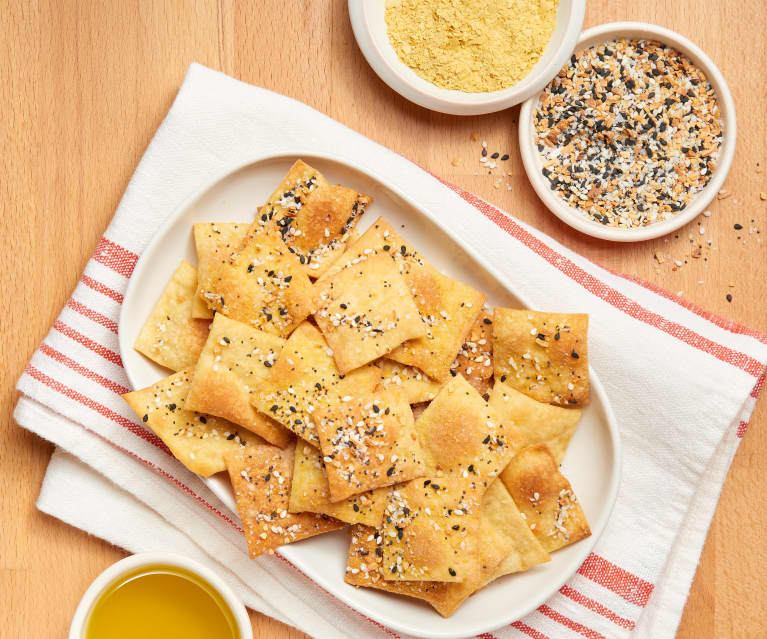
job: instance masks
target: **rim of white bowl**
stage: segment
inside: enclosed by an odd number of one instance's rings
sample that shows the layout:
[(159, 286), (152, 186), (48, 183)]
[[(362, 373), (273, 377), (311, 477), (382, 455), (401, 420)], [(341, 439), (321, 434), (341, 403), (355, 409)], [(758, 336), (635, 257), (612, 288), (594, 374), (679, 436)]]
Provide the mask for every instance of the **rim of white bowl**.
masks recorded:
[(389, 87), (410, 101), (431, 110), (454, 115), (477, 115), (495, 112), (514, 106), (539, 93), (558, 72), (571, 54), (576, 43), (583, 24), (586, 0), (570, 0), (570, 17), (565, 30), (550, 61), (539, 69), (534, 68), (527, 76), (514, 86), (498, 91), (482, 93), (471, 93), (442, 89), (419, 78), (402, 61), (392, 65), (379, 48), (371, 34), (372, 30), (368, 13), (384, 0), (349, 0), (348, 8), (353, 31), (359, 47), (372, 69)]
[(539, 100), (540, 92), (531, 97), (522, 105), (519, 120), (519, 145), (526, 173), (538, 196), (552, 213), (570, 226), (590, 236), (618, 242), (631, 242), (648, 240), (669, 234), (693, 220), (709, 205), (723, 185), (731, 166), (735, 151), (737, 132), (736, 114), (733, 99), (722, 73), (705, 52), (687, 38), (666, 28), (642, 22), (614, 22), (591, 28), (583, 32), (576, 45), (574, 52), (615, 38), (652, 39), (671, 46), (691, 59), (694, 64), (705, 73), (710, 84), (714, 88), (722, 117), (724, 132), (719, 162), (708, 184), (683, 210), (671, 219), (635, 229), (625, 229), (604, 226), (585, 217), (582, 213), (566, 204), (551, 191), (548, 182), (542, 177), (538, 151), (533, 141), (533, 114)]
[(196, 561), (177, 553), (152, 552), (134, 554), (114, 563), (97, 576), (85, 592), (77, 607), (71, 623), (68, 639), (84, 639), (88, 620), (94, 604), (100, 595), (120, 577), (138, 568), (154, 564), (164, 564), (185, 569), (203, 579), (220, 594), (230, 609), (236, 621), (240, 639), (253, 639), (252, 628), (244, 605), (231, 589), (215, 572)]

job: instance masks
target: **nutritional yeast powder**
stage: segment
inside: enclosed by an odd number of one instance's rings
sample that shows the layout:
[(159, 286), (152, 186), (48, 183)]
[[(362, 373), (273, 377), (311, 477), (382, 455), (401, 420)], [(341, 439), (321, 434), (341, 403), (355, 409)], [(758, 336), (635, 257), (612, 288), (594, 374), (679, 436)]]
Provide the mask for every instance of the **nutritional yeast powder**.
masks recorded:
[(400, 59), (421, 77), (441, 88), (471, 92), (495, 91), (510, 87), (524, 78), (537, 62), (550, 39), (555, 26), (558, 0), (386, 0), (385, 16), (389, 38)]

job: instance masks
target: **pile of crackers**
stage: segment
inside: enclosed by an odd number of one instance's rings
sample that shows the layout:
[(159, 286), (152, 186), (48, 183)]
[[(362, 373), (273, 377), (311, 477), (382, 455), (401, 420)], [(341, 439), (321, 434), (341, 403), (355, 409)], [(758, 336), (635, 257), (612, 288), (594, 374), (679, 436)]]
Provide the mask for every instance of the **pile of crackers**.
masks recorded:
[(591, 534), (580, 504), (559, 467), (589, 397), (587, 316), (485, 307), (486, 295), (441, 273), (381, 217), (359, 236), (355, 227), (373, 199), (355, 190), (330, 184), (317, 170), (298, 160), (251, 223), (202, 223), (193, 225), (198, 267), (182, 262), (169, 281), (134, 345), (139, 352), (175, 373), (149, 387), (124, 395), (128, 404), (188, 469), (205, 477), (226, 470), (230, 476), (251, 557), (273, 552), (278, 547), (350, 525), (350, 541), (345, 581), (424, 600), (445, 616), (452, 614), (467, 597), (500, 576), (522, 571), (550, 560), (550, 554)]

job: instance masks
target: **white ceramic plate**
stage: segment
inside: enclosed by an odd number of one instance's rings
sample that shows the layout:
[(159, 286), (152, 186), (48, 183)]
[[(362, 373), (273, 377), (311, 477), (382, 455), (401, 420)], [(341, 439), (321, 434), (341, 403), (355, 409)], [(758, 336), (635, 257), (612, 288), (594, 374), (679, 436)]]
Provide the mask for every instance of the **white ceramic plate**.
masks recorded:
[[(120, 319), (119, 338), (124, 367), (134, 388), (142, 388), (168, 375), (168, 371), (159, 367), (132, 349), (132, 344), (174, 269), (183, 258), (194, 264), (196, 260), (191, 224), (204, 221), (252, 221), (257, 205), (264, 202), (298, 156), (325, 174), (330, 182), (344, 184), (372, 195), (376, 199), (360, 223), (362, 230), (382, 215), (444, 272), (487, 293), (489, 305), (527, 307), (524, 300), (514, 292), (513, 283), (505, 280), (480, 256), (474, 256), (440, 226), (438, 216), (418, 205), (417, 196), (403, 193), (355, 162), (331, 156), (296, 153), (258, 158), (215, 179), (172, 214), (136, 265), (126, 294)], [(282, 547), (279, 552), (321, 586), (363, 614), (399, 632), (422, 637), (441, 638), (465, 637), (499, 628), (527, 614), (556, 592), (584, 561), (605, 526), (616, 496), (620, 477), (620, 448), (618, 428), (603, 388), (595, 373), (591, 371), (592, 401), (586, 409), (563, 463), (564, 473), (570, 480), (592, 527), (593, 536), (554, 554), (551, 562), (521, 574), (504, 577), (465, 602), (453, 616), (444, 620), (428, 604), (373, 590), (352, 588), (343, 581), (349, 537), (343, 530)], [(235, 510), (231, 488), (223, 473), (208, 480), (208, 485), (230, 509)]]
[(422, 78), (399, 59), (388, 38), (384, 14), (385, 0), (349, 0), (348, 4), (351, 23), (356, 40), (366, 60), (381, 79), (400, 95), (417, 104), (432, 110), (455, 115), (474, 115), (495, 112), (520, 103), (540, 91), (556, 74), (571, 54), (581, 30), (585, 11), (585, 0), (560, 0), (554, 32), (540, 59), (527, 76), (515, 85), (506, 89), (491, 92), (473, 93), (442, 89)]
[(603, 239), (622, 242), (642, 241), (662, 236), (672, 232), (691, 221), (705, 209), (722, 187), (734, 158), (737, 129), (734, 103), (724, 77), (711, 59), (697, 46), (685, 37), (668, 29), (647, 23), (635, 22), (615, 22), (594, 27), (583, 32), (575, 48), (576, 53), (603, 42), (622, 38), (656, 40), (668, 45), (687, 56), (706, 76), (716, 93), (723, 123), (723, 140), (720, 151), (719, 163), (706, 187), (695, 196), (688, 206), (669, 220), (634, 229), (625, 229), (605, 226), (586, 217), (579, 211), (566, 204), (550, 188), (549, 182), (541, 174), (541, 159), (534, 142), (533, 116), (540, 97), (539, 92), (529, 98), (521, 107), (519, 122), (519, 144), (525, 170), (538, 196), (555, 215), (572, 227), (586, 234)]

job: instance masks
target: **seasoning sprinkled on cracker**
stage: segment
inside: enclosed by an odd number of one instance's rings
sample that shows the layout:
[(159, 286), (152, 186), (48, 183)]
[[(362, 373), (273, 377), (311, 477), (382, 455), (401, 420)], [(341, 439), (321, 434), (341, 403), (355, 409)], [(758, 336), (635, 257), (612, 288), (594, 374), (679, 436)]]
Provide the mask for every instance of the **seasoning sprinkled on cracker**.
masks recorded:
[(273, 552), (276, 548), (343, 527), (343, 522), (322, 515), (311, 513), (292, 513), (288, 510), (294, 463), (294, 444), (283, 449), (268, 445), (254, 446), (234, 451), (226, 455), (226, 465), (234, 490), (235, 500), (247, 541), (250, 557), (254, 558), (262, 554)]
[(258, 410), (274, 419), (303, 439), (319, 447), (316, 426), (316, 411), (326, 404), (336, 402), (353, 390), (373, 389), (378, 381), (375, 371), (366, 367), (358, 369), (346, 376), (340, 374), (333, 358), (333, 353), (318, 329), (308, 322), (303, 322), (289, 337), (276, 361), (265, 361), (264, 366), (269, 369), (267, 377), (263, 380), (253, 401)]
[(176, 458), (190, 470), (204, 477), (210, 476), (225, 469), (224, 453), (248, 445), (262, 445), (266, 442), (258, 436), (224, 419), (188, 410), (184, 402), (190, 387), (192, 369), (184, 369), (145, 388), (128, 393), (123, 396), (126, 402), (148, 428), (160, 437)]
[(489, 405), (505, 423), (513, 424), (516, 430), (524, 439), (524, 445), (544, 444), (549, 448), (557, 463), (561, 463), (582, 414), (582, 410), (572, 408), (568, 409), (536, 401), (503, 382), (497, 381), (490, 395)]
[(523, 310), (495, 308), (493, 321), (494, 347), (494, 369), (496, 381), (504, 382), (538, 401), (565, 406), (579, 406), (587, 404), (589, 400), (588, 356), (587, 343), (588, 316), (584, 314), (565, 314)]
[(271, 417), (258, 412), (250, 403), (265, 380), (270, 370), (263, 364), (276, 361), (284, 343), (282, 339), (221, 315), (217, 314), (212, 323), (208, 339), (196, 365), (186, 404), (188, 408), (222, 417), (260, 435), (269, 442), (281, 447), (287, 445), (292, 438), (291, 433)]
[(135, 342), (134, 348), (162, 366), (177, 371), (195, 364), (208, 335), (209, 322), (203, 319), (196, 319), (192, 317), (193, 302), (197, 285), (197, 270), (188, 263), (183, 260), (167, 284)]
[(586, 518), (569, 482), (559, 471), (555, 460), (547, 446), (541, 444), (525, 448), (513, 458), (501, 475), (502, 480), (533, 533), (548, 553), (590, 536), (591, 532)]
[(316, 286), (314, 301), (315, 308), (314, 317), (333, 352), (336, 363), (341, 372), (345, 373), (385, 355), (407, 340), (425, 335), (427, 331), (406, 281), (402, 276), (396, 264), (386, 255), (373, 255), (318, 282)]
[(363, 524), (367, 526), (380, 527), (387, 500), (388, 488), (381, 488), (354, 495), (342, 501), (331, 501), (328, 479), (321, 453), (317, 448), (299, 439), (296, 443), (294, 473), (289, 505), (290, 512), (310, 512), (324, 514), (350, 524)]
[(415, 431), (412, 412), (405, 398), (391, 391), (360, 392), (351, 390), (349, 395), (341, 397), (340, 401), (325, 405), (318, 409), (315, 422), (330, 489), (331, 501), (338, 501), (355, 494), (409, 480), (423, 475), (424, 467), (421, 450)]
[(312, 277), (319, 277), (327, 268), (345, 249), (353, 235), (352, 231), (370, 203), (372, 198), (353, 189), (329, 184), (322, 174), (299, 159), (291, 168), (281, 183), (260, 210), (248, 234), (257, 237), (264, 226), (276, 226), (282, 239), (289, 249), (298, 259), (305, 273)]

